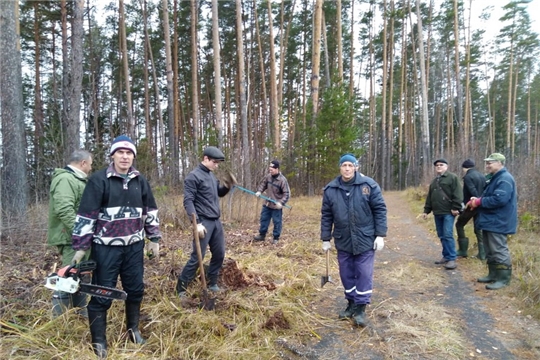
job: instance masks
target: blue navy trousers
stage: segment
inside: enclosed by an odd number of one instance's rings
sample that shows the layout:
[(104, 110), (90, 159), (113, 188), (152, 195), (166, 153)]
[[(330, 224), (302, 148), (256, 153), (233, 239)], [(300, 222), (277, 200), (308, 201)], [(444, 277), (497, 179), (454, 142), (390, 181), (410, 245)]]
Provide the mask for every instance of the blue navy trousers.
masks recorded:
[(347, 300), (351, 300), (356, 304), (369, 304), (371, 301), (373, 286), (374, 250), (369, 250), (363, 253), (356, 255), (346, 252), (338, 250), (338, 261), (341, 281), (344, 287), (345, 296)]

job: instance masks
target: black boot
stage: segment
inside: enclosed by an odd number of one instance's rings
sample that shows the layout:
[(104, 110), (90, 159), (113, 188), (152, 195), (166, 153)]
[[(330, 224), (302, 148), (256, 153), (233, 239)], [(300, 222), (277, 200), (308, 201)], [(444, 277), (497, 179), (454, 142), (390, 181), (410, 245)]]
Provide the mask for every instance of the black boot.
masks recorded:
[(189, 284), (188, 282), (184, 281), (179, 278), (176, 287), (176, 292), (179, 297), (185, 297), (186, 295), (187, 288)]
[(69, 309), (70, 305), (70, 301), (69, 294), (61, 291), (56, 291), (53, 293), (52, 302), (52, 318), (55, 318), (65, 313), (67, 309)]
[(74, 294), (70, 294), (70, 299), (72, 307), (78, 308), (77, 309), (77, 314), (85, 318), (88, 318), (87, 303), (87, 295), (83, 294), (79, 293)]
[(346, 308), (347, 309), (342, 310), (339, 314), (338, 318), (341, 319), (345, 319), (353, 317), (354, 313), (355, 305), (353, 300), (347, 298), (348, 304)]
[(125, 306), (126, 318), (127, 329), (128, 335), (131, 341), (137, 344), (144, 344), (146, 341), (141, 335), (138, 328), (139, 324), (140, 313), (140, 309), (141, 303), (136, 303), (126, 302)]
[(489, 271), (487, 276), (485, 277), (479, 278), (478, 277), (477, 282), (484, 283), (491, 283), (495, 281), (496, 281), (496, 275), (495, 264), (487, 264), (488, 268)]
[(356, 326), (365, 327), (367, 324), (365, 316), (366, 316), (365, 312), (366, 304), (355, 304), (354, 307), (354, 312), (353, 319), (354, 323)]
[(264, 241), (266, 236), (266, 233), (260, 233), (260, 234), (255, 236), (254, 239), (256, 241)]
[(486, 285), (486, 289), (491, 290), (497, 290), (504, 287), (509, 285), (511, 279), (512, 269), (512, 265), (500, 264), (494, 264), (495, 272), (495, 278), (496, 278), (495, 282), (490, 284)]
[(482, 241), (478, 241), (478, 253), (476, 257), (480, 260), (486, 260), (486, 257), (484, 245)]
[(97, 312), (88, 310), (88, 314), (89, 322), (92, 341), (92, 346), (95, 354), (97, 355), (98, 359), (107, 359), (107, 352), (106, 329), (107, 315), (106, 311)]
[(469, 244), (469, 239), (467, 238), (458, 238), (458, 247), (457, 256), (460, 257), (466, 257), (469, 255), (467, 255)]

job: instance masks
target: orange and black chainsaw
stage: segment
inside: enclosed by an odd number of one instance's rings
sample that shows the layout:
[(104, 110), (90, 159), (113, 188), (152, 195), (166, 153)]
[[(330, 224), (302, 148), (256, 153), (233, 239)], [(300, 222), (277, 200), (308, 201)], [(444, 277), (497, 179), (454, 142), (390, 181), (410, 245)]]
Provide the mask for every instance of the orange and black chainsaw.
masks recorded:
[(127, 296), (127, 293), (121, 290), (114, 288), (91, 284), (83, 281), (84, 278), (88, 278), (92, 271), (96, 269), (96, 262), (92, 260), (87, 260), (74, 265), (69, 265), (60, 269), (57, 273), (50, 274), (46, 279), (45, 287), (55, 291), (61, 291), (73, 294), (78, 292), (94, 296), (116, 300), (126, 300)]

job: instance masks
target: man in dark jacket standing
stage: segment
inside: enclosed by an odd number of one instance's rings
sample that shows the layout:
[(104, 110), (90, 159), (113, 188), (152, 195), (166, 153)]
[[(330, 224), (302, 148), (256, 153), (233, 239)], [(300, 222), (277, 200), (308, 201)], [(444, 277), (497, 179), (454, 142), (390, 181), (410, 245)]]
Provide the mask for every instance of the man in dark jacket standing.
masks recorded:
[[(218, 276), (225, 257), (225, 242), (224, 233), (220, 217), (219, 197), (224, 197), (236, 183), (234, 176), (228, 172), (223, 187), (213, 173), (225, 158), (223, 152), (215, 147), (209, 146), (204, 149), (202, 162), (192, 171), (188, 174), (184, 181), (184, 208), (190, 220), (195, 213), (197, 220), (197, 228), (203, 260), (208, 246), (212, 255), (208, 270), (208, 289), (214, 292), (219, 291), (218, 282)], [(185, 296), (188, 285), (195, 277), (198, 266), (198, 258), (194, 241), (193, 250), (190, 257), (179, 276), (176, 288), (177, 294), (181, 297)]]
[(478, 210), (477, 226), (482, 230), (484, 244), (489, 272), (487, 276), (476, 280), (480, 283), (487, 283), (486, 288), (492, 290), (499, 289), (506, 286), (510, 283), (512, 271), (511, 258), (507, 242), (508, 235), (516, 233), (517, 227), (517, 191), (514, 178), (507, 170), (505, 166), (505, 155), (498, 153), (493, 153), (485, 160), (485, 168), (491, 176), (481, 197), (472, 197), (466, 206)]
[(453, 235), (454, 221), (462, 207), (463, 196), (461, 183), (456, 175), (448, 171), (448, 163), (446, 159), (441, 158), (434, 161), (436, 175), (435, 179), (431, 182), (425, 203), (423, 217), (425, 220), (430, 212), (433, 212), (437, 233), (442, 245), (442, 256), (441, 260), (435, 261), (435, 264), (442, 265), (447, 269), (451, 270), (457, 268), (455, 242)]
[(267, 197), (275, 200), (277, 202), (266, 201), (263, 205), (260, 217), (260, 221), (259, 234), (254, 237), (254, 241), (264, 241), (269, 227), (270, 221), (271, 219), (273, 222), (273, 243), (276, 244), (279, 240), (282, 229), (282, 207), (288, 202), (290, 195), (289, 185), (286, 178), (280, 171), (280, 162), (274, 159), (269, 166), (269, 172), (260, 184), (257, 191), (256, 196), (259, 197), (261, 193), (266, 191)]
[[(72, 247), (72, 242), (71, 238), (76, 218), (76, 214), (80, 204), (83, 192), (87, 182), (87, 177), (91, 170), (93, 160), (90, 152), (80, 149), (74, 151), (70, 156), (67, 167), (54, 169), (50, 187), (49, 200), (49, 206), (48, 229), (47, 233), (48, 245), (55, 246), (61, 256), (62, 267), (69, 265), (75, 253)], [(79, 307), (78, 313), (84, 317), (88, 317), (86, 306), (87, 302), (87, 296), (79, 293), (71, 294), (55, 290), (52, 301), (52, 318), (62, 315), (66, 309), (73, 307)]]
[[(78, 212), (72, 238), (75, 254), (71, 263), (79, 263), (91, 246), (91, 258), (97, 263), (92, 278), (93, 284), (115, 288), (120, 275), (123, 289), (127, 294), (125, 305), (125, 312), (128, 336), (131, 341), (138, 344), (144, 344), (145, 340), (141, 335), (139, 329), (140, 308), (144, 292), (143, 278), (145, 237), (149, 239), (148, 249), (150, 254), (159, 256), (159, 242), (161, 235), (159, 228), (158, 209), (149, 184), (145, 177), (132, 166), (136, 153), (135, 143), (128, 137), (123, 135), (114, 139), (109, 154), (112, 160), (110, 165), (91, 176), (85, 189)], [(107, 322), (107, 312), (112, 304), (112, 300), (98, 297), (91, 297), (88, 308), (92, 345), (98, 358), (107, 358), (106, 326)]]
[[(481, 260), (485, 260), (485, 252), (482, 237), (482, 230), (479, 229), (477, 225), (477, 210), (467, 207), (461, 213), (458, 217), (455, 225), (458, 238), (458, 247), (457, 256), (464, 257), (468, 256), (467, 252), (469, 244), (469, 240), (466, 236), (464, 228), (467, 223), (473, 218), (474, 230), (477, 239), (478, 249), (478, 253), (476, 257)], [(473, 159), (468, 159), (463, 162), (462, 167), (464, 173), (463, 180), (463, 202), (467, 203), (471, 197), (480, 197), (484, 189), (486, 182), (485, 176), (477, 170), (475, 168), (475, 163)]]
[(387, 230), (387, 211), (380, 187), (374, 180), (357, 172), (356, 167), (357, 159), (351, 154), (346, 154), (341, 157), (339, 162), (341, 175), (332, 180), (324, 189), (321, 213), (321, 235), (323, 251), (329, 251), (331, 247), (330, 241), (333, 237), (337, 251), (340, 275), (348, 305), (339, 315), (340, 319), (352, 318), (356, 326), (366, 327), (367, 323), (365, 316), (366, 305), (370, 303), (373, 289), (373, 272), (375, 251), (381, 250), (384, 246), (384, 240)]

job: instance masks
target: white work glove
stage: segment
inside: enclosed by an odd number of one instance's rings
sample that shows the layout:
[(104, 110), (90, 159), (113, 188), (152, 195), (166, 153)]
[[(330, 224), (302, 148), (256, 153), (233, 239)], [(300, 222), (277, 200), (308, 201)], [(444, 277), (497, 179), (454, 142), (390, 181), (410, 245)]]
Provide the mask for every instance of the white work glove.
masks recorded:
[(71, 261), (71, 264), (74, 265), (75, 265), (81, 262), (82, 258), (85, 256), (86, 252), (85, 250), (77, 250)]
[(325, 250), (325, 252), (330, 250), (331, 249), (331, 245), (330, 241), (323, 241), (322, 248), (324, 252)]
[(279, 202), (276, 202), (275, 204), (275, 208), (279, 210), (282, 209), (283, 205)]
[(379, 251), (383, 249), (384, 247), (384, 238), (379, 236), (378, 235), (375, 239), (373, 248), (375, 251)]
[(204, 226), (203, 224), (197, 224), (197, 230), (199, 238), (199, 239), (203, 239), (205, 236), (207, 232), (207, 230)]
[(160, 246), (158, 242), (149, 241), (148, 243), (147, 250), (147, 255), (149, 259), (153, 259), (154, 258), (159, 257), (159, 252)]
[(255, 195), (256, 197), (260, 197), (261, 193), (260, 191), (256, 192)]

